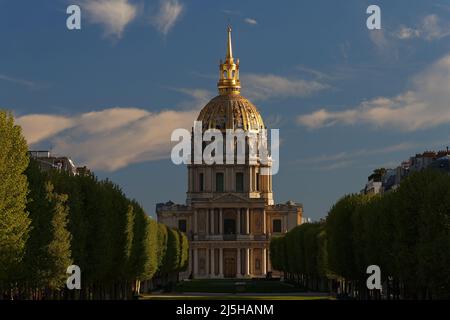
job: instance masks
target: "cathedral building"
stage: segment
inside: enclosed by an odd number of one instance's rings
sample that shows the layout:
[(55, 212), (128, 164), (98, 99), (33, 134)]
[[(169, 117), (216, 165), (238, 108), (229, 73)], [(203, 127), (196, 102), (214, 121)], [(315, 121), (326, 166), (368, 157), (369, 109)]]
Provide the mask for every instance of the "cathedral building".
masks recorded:
[[(156, 209), (158, 221), (186, 233), (190, 243), (190, 251), (189, 268), (183, 276), (197, 278), (243, 278), (264, 277), (272, 271), (270, 260), (269, 244), (271, 237), (283, 234), (302, 223), (302, 205), (291, 201), (284, 204), (273, 204), (272, 175), (261, 174), (264, 166), (270, 170), (271, 164), (253, 163), (246, 158), (243, 164), (209, 164), (192, 162), (187, 165), (188, 173), (188, 187), (186, 205), (170, 202), (157, 204)], [(228, 129), (259, 133), (265, 126), (258, 109), (248, 100), (240, 95), (239, 61), (232, 56), (231, 29), (229, 26), (226, 59), (220, 63), (218, 87), (219, 95), (214, 98), (201, 110), (197, 120), (202, 122), (202, 130), (217, 129), (224, 133)]]

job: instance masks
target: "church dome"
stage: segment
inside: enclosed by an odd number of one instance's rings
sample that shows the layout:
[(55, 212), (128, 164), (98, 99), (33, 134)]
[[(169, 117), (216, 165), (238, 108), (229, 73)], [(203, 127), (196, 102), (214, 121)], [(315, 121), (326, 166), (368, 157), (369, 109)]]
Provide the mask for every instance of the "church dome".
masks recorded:
[(196, 121), (202, 121), (203, 130), (212, 129), (218, 129), (223, 130), (227, 129), (258, 130), (265, 129), (264, 123), (260, 114), (256, 107), (248, 100), (239, 94), (241, 87), (240, 83), (239, 66), (239, 59), (234, 59), (232, 51), (231, 34), (231, 27), (227, 28), (228, 33), (226, 57), (224, 62), (220, 61), (219, 72), (219, 80), (217, 84), (219, 95), (212, 99), (201, 111)]
[(222, 130), (227, 129), (241, 129), (245, 131), (252, 130), (259, 130), (265, 128), (262, 117), (256, 107), (250, 101), (239, 94), (226, 94), (222, 95), (219, 95), (212, 99), (200, 112), (197, 121), (202, 121), (203, 130), (212, 129), (218, 129)]

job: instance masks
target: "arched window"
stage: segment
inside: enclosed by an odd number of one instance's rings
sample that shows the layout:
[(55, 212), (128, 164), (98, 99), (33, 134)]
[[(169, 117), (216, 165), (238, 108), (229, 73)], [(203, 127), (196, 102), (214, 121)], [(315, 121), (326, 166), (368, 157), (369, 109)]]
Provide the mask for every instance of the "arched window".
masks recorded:
[(226, 79), (227, 79), (227, 72), (225, 69), (223, 72), (223, 78)]

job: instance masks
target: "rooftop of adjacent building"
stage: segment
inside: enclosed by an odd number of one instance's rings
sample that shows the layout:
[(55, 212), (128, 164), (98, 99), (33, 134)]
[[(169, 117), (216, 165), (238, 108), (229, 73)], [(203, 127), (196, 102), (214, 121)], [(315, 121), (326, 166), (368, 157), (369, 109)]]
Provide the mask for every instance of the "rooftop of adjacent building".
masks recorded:
[(410, 172), (419, 171), (429, 168), (438, 169), (442, 171), (450, 173), (450, 151), (448, 146), (445, 150), (433, 151), (427, 150), (410, 157), (409, 160), (403, 161), (395, 168), (383, 168), (375, 169), (368, 177), (368, 181), (364, 189), (361, 190), (361, 193), (366, 193), (376, 187), (380, 187), (380, 190), (385, 192), (396, 188), (404, 177), (408, 176)]
[(53, 154), (48, 150), (31, 150), (27, 152), (29, 156), (39, 162), (40, 165), (49, 168), (53, 168), (59, 170), (63, 170), (71, 173), (75, 175), (78, 174), (86, 174), (91, 172), (86, 166), (77, 167), (73, 161), (69, 156), (62, 156)]

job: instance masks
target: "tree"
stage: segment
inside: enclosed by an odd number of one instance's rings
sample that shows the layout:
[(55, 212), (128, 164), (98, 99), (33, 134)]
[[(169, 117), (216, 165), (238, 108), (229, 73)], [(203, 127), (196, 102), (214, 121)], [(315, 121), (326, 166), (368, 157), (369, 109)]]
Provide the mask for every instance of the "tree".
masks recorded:
[(49, 232), (51, 233), (51, 240), (46, 247), (48, 254), (49, 260), (47, 284), (48, 288), (52, 290), (58, 290), (64, 285), (67, 277), (66, 272), (68, 266), (72, 264), (70, 245), (71, 239), (71, 235), (66, 228), (67, 224), (68, 208), (66, 204), (68, 198), (67, 195), (62, 195), (55, 193), (53, 185), (48, 181), (46, 184), (47, 199), (51, 206), (51, 216)]
[(166, 274), (170, 274), (175, 272), (179, 270), (181, 258), (180, 239), (179, 233), (176, 230), (168, 228), (167, 231), (167, 250), (163, 262), (162, 269)]
[(11, 289), (14, 283), (20, 275), (20, 271), (19, 266), (22, 260), (25, 250), (25, 246), (29, 235), (30, 221), (26, 208), (27, 184), (27, 180), (24, 172), (27, 167), (29, 159), (27, 155), (27, 144), (21, 132), (21, 128), (14, 124), (13, 116), (9, 113), (4, 111), (0, 111), (0, 219), (0, 295), (2, 295), (6, 289)]
[(41, 172), (36, 162), (32, 159), (26, 171), (30, 190), (27, 208), (30, 213), (31, 223), (32, 228), (30, 234), (26, 247), (26, 253), (24, 259), (23, 270), (28, 284), (39, 290), (44, 289), (52, 291), (60, 290), (64, 285), (66, 278), (66, 270), (68, 266), (72, 264), (70, 244), (71, 246), (71, 234), (67, 229), (69, 208), (66, 204), (68, 197), (54, 192), (54, 188), (52, 183), (48, 181), (46, 175)]
[(189, 262), (189, 244), (188, 239), (185, 233), (178, 231), (179, 236), (180, 240), (180, 260), (179, 267), (178, 271), (183, 271), (187, 270)]
[(166, 257), (168, 242), (167, 244), (168, 238), (168, 229), (166, 225), (159, 223), (158, 223), (157, 244), (157, 254), (158, 262), (157, 260), (158, 269), (159, 271), (163, 271), (163, 266), (165, 259), (165, 255)]

